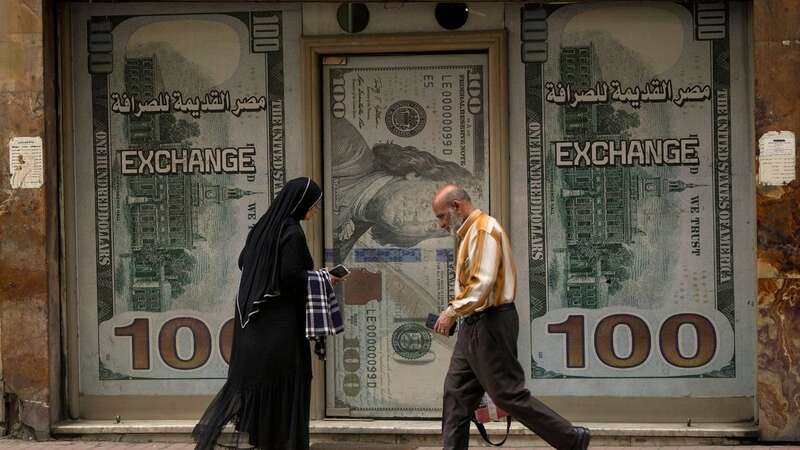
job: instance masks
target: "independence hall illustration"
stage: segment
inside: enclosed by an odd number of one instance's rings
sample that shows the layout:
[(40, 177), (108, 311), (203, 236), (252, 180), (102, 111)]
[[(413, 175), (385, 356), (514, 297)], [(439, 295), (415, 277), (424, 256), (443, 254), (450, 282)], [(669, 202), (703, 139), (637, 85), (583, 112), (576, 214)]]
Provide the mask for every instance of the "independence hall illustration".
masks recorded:
[[(597, 309), (609, 306), (609, 296), (621, 289), (626, 280), (631, 278), (636, 255), (631, 245), (638, 239), (647, 239), (645, 232), (639, 229), (637, 222), (638, 208), (643, 201), (697, 186), (678, 180), (665, 180), (637, 167), (571, 167), (560, 170), (561, 180), (560, 198), (566, 241), (562, 250), (566, 254), (564, 307)], [(621, 133), (613, 134), (599, 126), (601, 116), (611, 111), (601, 109), (606, 105), (582, 105), (574, 107), (563, 107), (561, 118), (563, 139), (572, 140), (588, 139), (611, 140), (622, 138)], [(560, 56), (561, 82), (577, 89), (587, 89), (603, 79), (596, 60), (599, 56), (593, 46), (561, 48)]]
[[(165, 175), (139, 175), (125, 177), (128, 193), (124, 206), (131, 238), (131, 247), (129, 255), (130, 277), (128, 308), (132, 311), (163, 312), (170, 310), (172, 299), (183, 293), (183, 285), (194, 281), (194, 258), (192, 251), (197, 243), (206, 241), (199, 228), (200, 217), (209, 206), (255, 194), (235, 187), (225, 186), (208, 181), (214, 176), (185, 174), (181, 172)], [(153, 149), (187, 148), (183, 142), (176, 142), (172, 133), (162, 131), (162, 127), (174, 121), (174, 117), (167, 117), (168, 113), (156, 115), (127, 116), (130, 145)], [(162, 85), (157, 59), (154, 55), (150, 57), (128, 58), (125, 63), (125, 75), (126, 93), (146, 101), (158, 94)]]

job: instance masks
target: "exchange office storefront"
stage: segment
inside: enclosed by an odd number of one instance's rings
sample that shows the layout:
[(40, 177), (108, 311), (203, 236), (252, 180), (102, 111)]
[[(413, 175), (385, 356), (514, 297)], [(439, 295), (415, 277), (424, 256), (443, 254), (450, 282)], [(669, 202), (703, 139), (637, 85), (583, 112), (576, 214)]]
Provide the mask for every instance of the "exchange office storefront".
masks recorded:
[(428, 313), (440, 311), (453, 294), (453, 240), (436, 228), (428, 199), (445, 180), (465, 184), (480, 207), (500, 217), (510, 232), (519, 274), (516, 303), (521, 317), (519, 355), (530, 389), (574, 419), (604, 421), (742, 421), (754, 417), (754, 225), (749, 35), (746, 3), (593, 2), (543, 7), (514, 3), (470, 4), (462, 27), (450, 32), (437, 23), (435, 4), (367, 4), (368, 20), (338, 20), (346, 10), (336, 4), (70, 4), (63, 10), (64, 176), (68, 309), (68, 398), (74, 418), (196, 418), (224, 381), (232, 334), (233, 301), (238, 281), (237, 257), (248, 230), (289, 178), (311, 174), (324, 185), (324, 219), (307, 225), (308, 238), (320, 264), (344, 263), (353, 269), (351, 280), (338, 290), (347, 330), (328, 341), (329, 359), (315, 365), (315, 417), (438, 418), (441, 414), (441, 388), (455, 339), (432, 335), (423, 325)]

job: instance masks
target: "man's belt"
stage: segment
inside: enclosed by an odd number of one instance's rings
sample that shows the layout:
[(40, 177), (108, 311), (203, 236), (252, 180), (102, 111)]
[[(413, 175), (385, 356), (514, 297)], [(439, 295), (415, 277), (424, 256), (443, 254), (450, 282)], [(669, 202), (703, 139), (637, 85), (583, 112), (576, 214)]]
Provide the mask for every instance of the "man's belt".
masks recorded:
[(473, 324), (480, 320), (489, 314), (492, 314), (508, 310), (514, 310), (515, 306), (513, 302), (493, 307), (488, 308), (479, 312), (477, 312), (463, 318), (463, 321), (468, 324)]

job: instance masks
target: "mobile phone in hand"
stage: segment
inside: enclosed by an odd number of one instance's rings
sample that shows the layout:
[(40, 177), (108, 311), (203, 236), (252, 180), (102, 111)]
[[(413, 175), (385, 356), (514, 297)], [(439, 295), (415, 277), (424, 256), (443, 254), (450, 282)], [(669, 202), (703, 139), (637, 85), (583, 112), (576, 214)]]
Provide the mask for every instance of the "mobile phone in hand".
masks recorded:
[[(429, 314), (427, 318), (425, 326), (430, 329), (433, 330), (436, 323), (438, 319), (439, 315), (435, 314)], [(453, 336), (455, 332), (456, 328), (456, 324), (453, 324), (449, 331), (448, 336)]]
[(334, 267), (328, 270), (328, 273), (338, 278), (343, 278), (347, 277), (350, 273), (350, 270), (345, 267), (344, 265), (340, 264), (339, 264)]

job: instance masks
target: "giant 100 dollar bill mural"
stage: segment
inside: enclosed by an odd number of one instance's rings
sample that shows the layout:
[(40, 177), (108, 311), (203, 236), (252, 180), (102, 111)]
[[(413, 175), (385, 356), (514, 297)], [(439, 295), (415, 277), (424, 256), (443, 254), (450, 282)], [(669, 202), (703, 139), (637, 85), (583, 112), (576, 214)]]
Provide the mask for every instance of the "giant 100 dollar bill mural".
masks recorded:
[(75, 141), (78, 295), (80, 303), (81, 393), (89, 394), (212, 394), (226, 375), (232, 335), (233, 300), (238, 282), (237, 258), (247, 232), (298, 164), (297, 111), (298, 106), (296, 46), (299, 39), (299, 10), (234, 6), (200, 11), (165, 4), (156, 16), (138, 6), (79, 6), (74, 17)]
[(527, 172), (513, 182), (527, 193), (527, 220), (514, 235), (527, 240), (527, 287), (530, 304), (530, 376), (538, 393), (560, 395), (730, 395), (750, 392), (753, 279), (753, 246), (748, 127), (741, 11), (726, 2), (697, 2), (689, 5), (665, 2), (576, 4), (562, 7), (514, 7), (513, 15), (520, 18), (517, 40), (510, 45), (519, 53), (514, 89), (524, 94), (524, 105), (512, 96), (512, 110), (516, 115), (513, 141), (526, 151)]
[(456, 339), (433, 334), (424, 326), (427, 315), (441, 311), (453, 295), (453, 237), (438, 228), (429, 202), (438, 187), (449, 181), (465, 184), (480, 207), (488, 208), (488, 155), (487, 60), (486, 55), (351, 57), (345, 64), (325, 66), (324, 103), (326, 198), (326, 259), (329, 264), (344, 263), (354, 272), (339, 288), (346, 326), (344, 333), (335, 339), (333, 362), (328, 365), (328, 411), (332, 414), (381, 417), (438, 417), (441, 412), (441, 384)]

